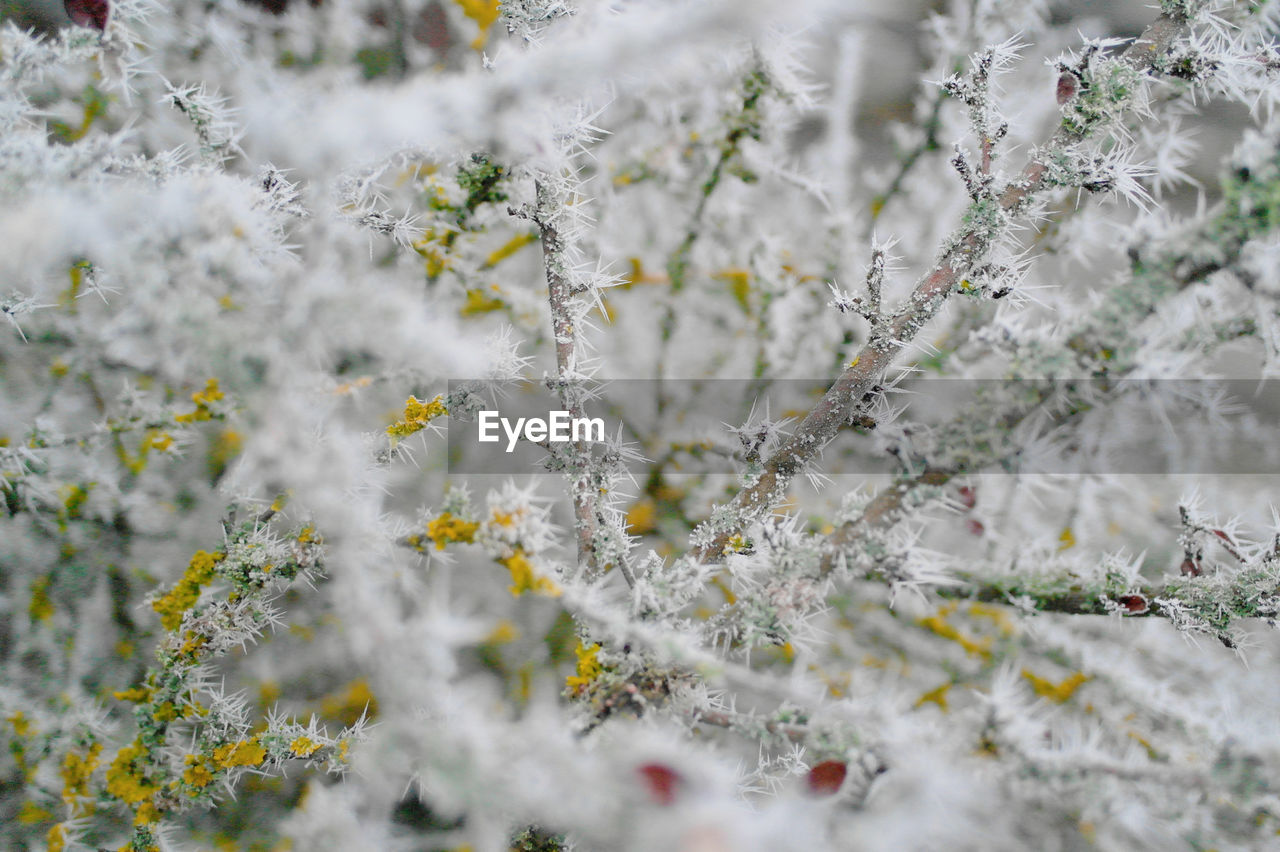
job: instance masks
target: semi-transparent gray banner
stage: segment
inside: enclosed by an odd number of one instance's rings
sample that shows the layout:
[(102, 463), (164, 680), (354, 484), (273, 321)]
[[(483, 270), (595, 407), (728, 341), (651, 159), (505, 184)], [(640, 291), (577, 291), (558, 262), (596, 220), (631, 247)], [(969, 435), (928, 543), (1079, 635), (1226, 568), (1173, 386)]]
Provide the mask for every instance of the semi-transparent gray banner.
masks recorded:
[[(881, 474), (933, 468), (972, 472), (1187, 474), (1280, 473), (1280, 381), (1238, 380), (1158, 380), (988, 381), (915, 378), (858, 399), (848, 422), (813, 465), (825, 474)], [(678, 380), (618, 380), (597, 382), (561, 391), (538, 382), (506, 383), (450, 382), (448, 453), (450, 472), (512, 474), (560, 471), (573, 454), (623, 453), (625, 465), (638, 475), (660, 466), (669, 473), (740, 473), (763, 460), (782, 442), (805, 434), (803, 419), (829, 386), (822, 381)]]

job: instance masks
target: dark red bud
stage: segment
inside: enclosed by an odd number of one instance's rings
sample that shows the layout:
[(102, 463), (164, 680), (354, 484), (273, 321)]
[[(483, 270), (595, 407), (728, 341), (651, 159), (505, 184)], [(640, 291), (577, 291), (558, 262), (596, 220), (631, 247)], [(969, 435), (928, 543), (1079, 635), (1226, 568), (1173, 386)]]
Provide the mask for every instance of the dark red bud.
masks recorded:
[(1185, 576), (1198, 577), (1202, 573), (1197, 561), (1187, 558), (1181, 563), (1181, 574)]
[(1122, 595), (1118, 599), (1119, 604), (1123, 607), (1126, 612), (1130, 614), (1141, 614), (1147, 612), (1148, 608), (1148, 603), (1145, 597), (1139, 594)]
[(847, 767), (845, 763), (838, 761), (831, 760), (819, 763), (811, 768), (807, 777), (808, 790), (814, 795), (823, 796), (833, 795), (839, 791), (847, 775)]
[(110, 10), (109, 0), (64, 0), (64, 8), (67, 14), (76, 25), (101, 31), (105, 30)]
[(966, 528), (973, 536), (982, 536), (985, 531), (985, 527), (983, 523), (975, 519), (968, 519), (966, 522)]
[(967, 510), (971, 510), (976, 506), (977, 498), (975, 489), (969, 486), (962, 486), (958, 491), (958, 496), (962, 504)]
[(1056, 87), (1056, 96), (1058, 105), (1064, 105), (1073, 98), (1078, 89), (1079, 82), (1075, 76), (1068, 72), (1064, 72), (1059, 75)]
[(643, 780), (650, 795), (655, 803), (666, 806), (674, 803), (676, 796), (677, 789), (683, 781), (680, 774), (666, 765), (655, 763), (642, 765), (637, 770)]

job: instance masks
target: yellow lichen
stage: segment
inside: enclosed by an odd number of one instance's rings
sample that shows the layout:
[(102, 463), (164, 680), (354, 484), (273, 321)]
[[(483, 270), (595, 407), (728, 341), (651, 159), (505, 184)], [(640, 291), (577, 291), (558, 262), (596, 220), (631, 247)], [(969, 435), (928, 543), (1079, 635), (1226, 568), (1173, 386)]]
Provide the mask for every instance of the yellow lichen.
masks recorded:
[(315, 637), (315, 630), (309, 626), (295, 623), (290, 625), (288, 629), (290, 635), (296, 636), (304, 641), (311, 642)]
[(293, 740), (290, 744), (290, 749), (293, 754), (299, 757), (308, 757), (321, 748), (322, 744), (316, 742), (305, 736), (301, 736)]
[(750, 271), (744, 268), (736, 267), (730, 267), (713, 274), (713, 278), (729, 283), (731, 294), (745, 313), (750, 311)]
[(440, 416), (447, 414), (447, 409), (443, 401), (443, 395), (438, 395), (431, 400), (424, 402), (412, 396), (406, 400), (403, 418), (387, 427), (387, 433), (391, 439), (393, 445), (399, 440), (409, 436), (425, 428), (430, 421)]
[(505, 644), (516, 640), (519, 636), (519, 631), (515, 624), (509, 620), (503, 618), (485, 638), (484, 642), (487, 644)]
[(527, 705), (532, 693), (532, 688), (534, 664), (528, 661), (518, 669), (517, 676), (517, 685), (515, 691), (515, 695), (520, 705), (523, 706)]
[(1004, 637), (1010, 637), (1016, 632), (1015, 624), (1010, 618), (1005, 609), (999, 606), (974, 601), (969, 608), (969, 612), (972, 617), (989, 619)]
[(86, 753), (68, 752), (64, 759), (61, 773), (63, 780), (63, 788), (62, 795), (64, 802), (70, 803), (77, 798), (88, 794), (88, 784), (90, 777), (98, 765), (103, 747), (100, 743), (93, 743)]
[(948, 681), (935, 688), (926, 692), (918, 698), (913, 706), (918, 708), (927, 703), (935, 703), (943, 712), (947, 712), (949, 708), (947, 695), (952, 685), (951, 681)]
[(627, 531), (634, 535), (643, 535), (653, 531), (656, 527), (656, 503), (651, 497), (644, 497), (637, 501), (628, 511), (626, 517)]
[(28, 614), (33, 622), (39, 622), (48, 621), (52, 616), (54, 610), (52, 602), (48, 592), (51, 585), (51, 578), (47, 576), (38, 578), (31, 583), (31, 598), (28, 610)]
[(651, 275), (646, 273), (642, 259), (638, 257), (632, 257), (627, 259), (629, 270), (619, 288), (626, 290), (637, 284), (669, 284), (669, 278), (664, 275)]
[(448, 260), (444, 253), (436, 248), (415, 243), (414, 248), (426, 261), (425, 267), (427, 275), (432, 278), (437, 278), (448, 266)]
[(339, 384), (332, 392), (336, 395), (347, 395), (358, 389), (364, 388), (370, 386), (373, 382), (373, 377), (365, 375), (351, 381)]
[(470, 289), (466, 291), (466, 298), (460, 310), (460, 316), (475, 316), (503, 309), (506, 305), (501, 296), (501, 292), (497, 285), (491, 285), (492, 294), (486, 292), (482, 289)]
[(150, 699), (151, 693), (149, 688), (139, 686), (112, 692), (113, 697), (119, 700), (135, 703), (142, 703)]
[(187, 631), (183, 638), (183, 642), (179, 649), (179, 655), (192, 659), (197, 655), (198, 651), (208, 643), (210, 637), (191, 631)]
[(1156, 761), (1161, 760), (1162, 756), (1148, 740), (1136, 731), (1127, 731), (1127, 736), (1140, 744), (1144, 749), (1149, 759)]
[(28, 737), (34, 733), (35, 729), (31, 722), (25, 716), (20, 710), (5, 718), (12, 726), (16, 734), (21, 737)]
[(175, 415), (175, 420), (180, 423), (189, 424), (212, 419), (213, 414), (210, 407), (212, 403), (224, 398), (224, 394), (220, 391), (218, 381), (215, 377), (207, 380), (205, 388), (192, 394), (191, 399), (196, 405), (196, 409), (190, 413)]
[(141, 440), (136, 455), (130, 457), (122, 441), (117, 441), (116, 452), (119, 459), (132, 474), (140, 474), (146, 467), (151, 450), (165, 451), (171, 448), (173, 444), (173, 438), (168, 433), (158, 429), (148, 429)]
[(183, 773), (182, 780), (187, 784), (198, 789), (202, 789), (214, 781), (214, 774), (206, 760), (197, 755), (187, 754), (184, 760), (188, 767)]
[(1063, 703), (1070, 699), (1079, 687), (1091, 678), (1080, 672), (1076, 672), (1057, 684), (1044, 678), (1039, 677), (1027, 669), (1023, 669), (1021, 673), (1024, 678), (1028, 680), (1037, 694), (1056, 703)]
[(121, 748), (106, 772), (106, 790), (108, 794), (130, 805), (138, 804), (149, 799), (155, 792), (155, 786), (145, 778), (137, 764), (147, 753), (139, 741), (135, 740), (131, 745)]
[(82, 290), (85, 272), (93, 268), (87, 260), (79, 260), (71, 265), (69, 269), (69, 287), (59, 294), (59, 303), (61, 307), (69, 308), (72, 313), (76, 313), (76, 302)]
[(505, 528), (510, 528), (514, 526), (518, 517), (523, 514), (523, 509), (518, 508), (514, 511), (509, 513), (501, 511), (495, 507), (492, 509), (490, 521), (494, 525)]
[(945, 617), (955, 610), (956, 604), (950, 604), (941, 608), (935, 615), (920, 619), (916, 623), (941, 637), (955, 642), (961, 646), (966, 652), (989, 659), (991, 655), (991, 641), (989, 637), (977, 640), (963, 634), (956, 628), (945, 620)]
[(709, 581), (710, 585), (716, 587), (723, 595), (726, 604), (733, 605), (737, 602), (737, 596), (726, 581), (723, 575), (718, 574), (712, 577)]
[(395, 176), (395, 186), (401, 186), (410, 181), (426, 181), (440, 169), (438, 164), (427, 159), (409, 163)]
[(211, 403), (222, 399), (224, 396), (220, 390), (217, 378), (211, 378), (206, 381), (206, 386), (204, 390), (192, 394), (191, 399), (199, 406), (207, 406)]
[(328, 717), (337, 719), (347, 726), (354, 725), (363, 714), (373, 718), (378, 712), (378, 702), (366, 679), (359, 678), (352, 681), (342, 689), (321, 699), (321, 713)]
[(281, 696), (282, 691), (278, 681), (268, 679), (260, 682), (258, 686), (259, 696), (258, 698), (260, 705), (264, 708), (268, 707), (278, 701)]
[(70, 484), (58, 489), (62, 500), (65, 518), (76, 519), (81, 517), (83, 508), (95, 483), (89, 483), (84, 485), (76, 484)]
[[(79, 141), (87, 135), (96, 118), (106, 113), (108, 102), (105, 96), (91, 85), (84, 90), (81, 121), (79, 127), (73, 127), (68, 123), (60, 121), (52, 121), (53, 128), (63, 140), (69, 143)], [(88, 263), (82, 263), (83, 268), (88, 268)]]
[(239, 741), (219, 746), (213, 750), (213, 758), (216, 765), (220, 768), (230, 768), (244, 766), (257, 766), (265, 760), (267, 753), (266, 748), (254, 739)]
[(225, 554), (219, 552), (211, 553), (201, 550), (194, 554), (183, 577), (167, 594), (153, 601), (152, 607), (161, 617), (162, 624), (166, 630), (174, 630), (181, 624), (184, 614), (195, 605), (204, 586), (214, 578), (214, 566), (225, 558)]
[(136, 826), (144, 826), (153, 824), (159, 820), (159, 813), (152, 801), (145, 801), (140, 804), (135, 812), (133, 824)]
[(484, 48), (490, 28), (500, 15), (500, 0), (454, 0), (465, 15), (477, 24), (478, 33), (469, 46), (478, 51)]
[(233, 429), (228, 428), (220, 431), (209, 446), (206, 463), (211, 480), (219, 478), (231, 462), (241, 451), (243, 444), (243, 439), (240, 433)]
[(512, 580), (512, 585), (509, 589), (512, 595), (518, 596), (527, 591), (551, 597), (557, 597), (562, 593), (562, 589), (553, 581), (548, 578), (536, 574), (532, 564), (521, 549), (517, 548), (510, 556), (497, 560), (509, 570)]
[(435, 544), (437, 550), (444, 550), (446, 543), (453, 542), (472, 543), (480, 524), (454, 517), (451, 513), (445, 512), (428, 522), (427, 535)]
[(489, 269), (516, 253), (525, 246), (538, 240), (538, 234), (532, 231), (519, 233), (497, 249), (490, 253), (486, 259), (482, 268)]
[(575, 649), (575, 654), (577, 659), (576, 672), (566, 679), (566, 687), (575, 692), (580, 692), (604, 671), (603, 665), (598, 661), (599, 644), (594, 644), (588, 648), (579, 640)]
[(53, 813), (29, 800), (23, 803), (17, 817), (19, 824), (30, 825), (38, 824), (53, 819)]

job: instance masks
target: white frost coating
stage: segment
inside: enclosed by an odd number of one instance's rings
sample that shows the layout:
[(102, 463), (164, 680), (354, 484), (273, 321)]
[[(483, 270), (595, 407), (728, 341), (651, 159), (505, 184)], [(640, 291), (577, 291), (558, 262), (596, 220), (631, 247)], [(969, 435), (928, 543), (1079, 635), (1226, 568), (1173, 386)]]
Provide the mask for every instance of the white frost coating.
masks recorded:
[[(465, 2), (293, 1), (275, 15), (253, 0), (160, 4), (117, 2), (106, 33), (70, 28), (44, 39), (0, 29), (0, 773), (6, 837), (24, 848), (203, 849), (211, 840), (312, 849), (762, 850), (1264, 848), (1276, 835), (1278, 661), (1266, 633), (1280, 616), (1272, 399), (1253, 380), (1280, 371), (1280, 129), (1268, 121), (1278, 96), (1274, 4), (1168, 2), (1148, 14), (1152, 52), (1107, 39), (1138, 24), (1090, 6), (1088, 21), (1043, 1), (965, 0), (926, 16), (893, 2), (648, 0)], [(487, 426), (495, 446), (537, 445), (538, 466), (498, 476), (460, 473), (454, 436)], [(557, 402), (498, 423), (488, 413), (527, 401), (533, 388)], [(1247, 387), (1189, 382), (1217, 370), (1248, 378)], [(574, 436), (585, 411), (606, 428)]]

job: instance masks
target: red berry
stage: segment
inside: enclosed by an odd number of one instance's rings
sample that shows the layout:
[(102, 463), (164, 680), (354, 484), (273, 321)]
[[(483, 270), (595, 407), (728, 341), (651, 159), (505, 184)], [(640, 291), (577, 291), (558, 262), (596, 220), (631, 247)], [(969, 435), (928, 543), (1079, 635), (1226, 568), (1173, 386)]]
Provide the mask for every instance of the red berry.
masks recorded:
[(641, 776), (648, 791), (655, 803), (666, 806), (674, 803), (677, 789), (683, 781), (680, 774), (666, 765), (655, 763), (640, 766), (637, 771)]
[(965, 509), (970, 510), (976, 506), (977, 499), (975, 490), (969, 486), (963, 486), (958, 489), (958, 496)]
[(1125, 610), (1128, 614), (1140, 614), (1145, 613), (1148, 609), (1148, 603), (1145, 597), (1140, 594), (1132, 594), (1128, 595), (1123, 595), (1118, 598), (1118, 602)]
[(109, 0), (64, 0), (64, 8), (67, 14), (76, 25), (104, 31), (106, 26), (110, 10)]
[(817, 764), (810, 769), (807, 778), (808, 790), (815, 795), (822, 796), (833, 795), (839, 791), (847, 775), (847, 767), (845, 763), (839, 761), (829, 760)]

